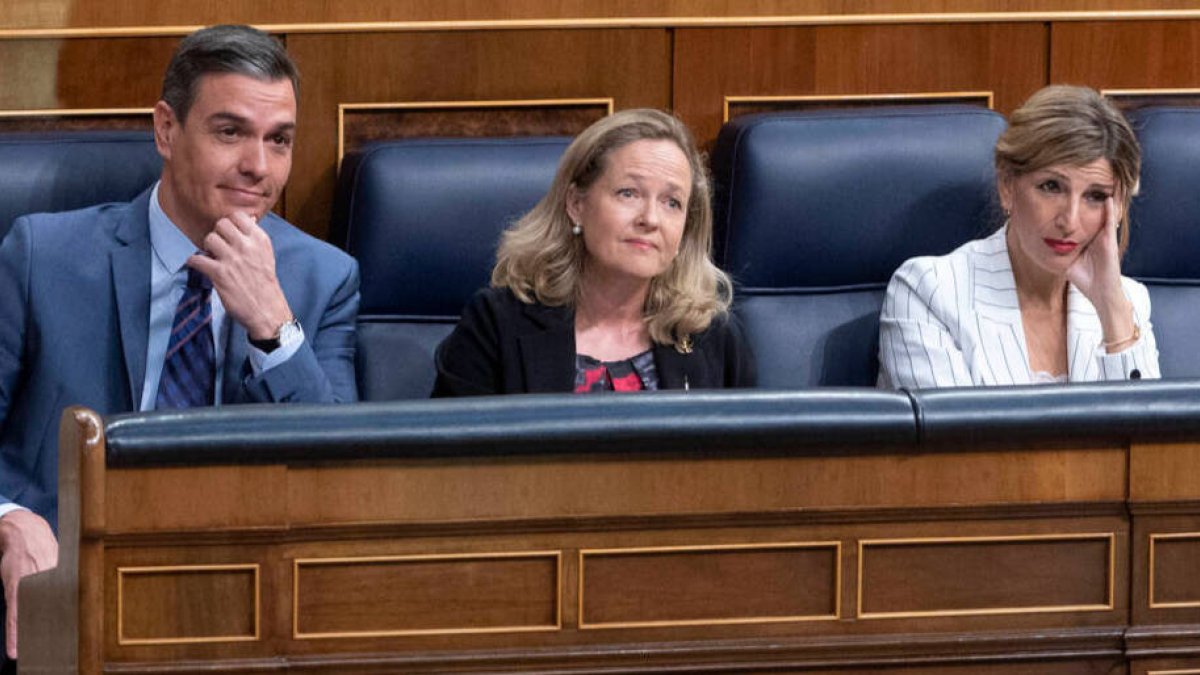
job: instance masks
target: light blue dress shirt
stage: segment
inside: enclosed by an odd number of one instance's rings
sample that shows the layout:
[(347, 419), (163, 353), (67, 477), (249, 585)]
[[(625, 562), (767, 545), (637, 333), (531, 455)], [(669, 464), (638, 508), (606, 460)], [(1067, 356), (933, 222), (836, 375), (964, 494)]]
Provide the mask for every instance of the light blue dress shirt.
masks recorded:
[[(159, 184), (155, 184), (151, 195), (149, 210), (149, 230), (151, 250), (150, 309), (146, 370), (139, 410), (148, 411), (154, 409), (176, 307), (185, 290), (187, 279), (186, 261), (197, 252), (196, 247), (166, 215), (159, 201)], [(211, 308), (216, 370), (215, 403), (220, 405), (223, 380), (224, 355), (231, 323), (228, 319), (218, 292), (214, 289), (211, 298)], [(248, 352), (252, 370), (256, 376), (292, 357), (302, 344), (302, 340), (282, 345), (268, 354), (249, 345)]]

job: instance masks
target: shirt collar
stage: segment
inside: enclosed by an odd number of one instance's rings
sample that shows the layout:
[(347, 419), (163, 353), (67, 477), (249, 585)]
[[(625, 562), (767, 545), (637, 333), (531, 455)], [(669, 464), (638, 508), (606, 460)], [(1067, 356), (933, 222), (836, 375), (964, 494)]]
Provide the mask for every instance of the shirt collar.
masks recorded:
[(152, 188), (149, 207), (149, 230), (151, 246), (159, 261), (167, 271), (174, 275), (184, 269), (187, 259), (196, 253), (196, 247), (169, 218), (161, 206), (159, 199), (159, 190), (161, 181)]

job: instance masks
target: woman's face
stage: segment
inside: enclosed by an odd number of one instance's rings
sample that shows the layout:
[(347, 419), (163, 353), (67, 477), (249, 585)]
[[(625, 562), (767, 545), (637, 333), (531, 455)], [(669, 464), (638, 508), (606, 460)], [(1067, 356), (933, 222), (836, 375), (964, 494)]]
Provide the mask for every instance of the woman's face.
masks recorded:
[(1009, 215), (1009, 246), (1015, 264), (1027, 263), (1055, 276), (1063, 276), (1102, 228), (1107, 218), (1105, 202), (1111, 195), (1119, 203), (1111, 163), (1106, 159), (1099, 159), (1083, 165), (1054, 165), (1019, 176), (1002, 177), (998, 185), (1003, 207)]
[(678, 252), (686, 221), (692, 182), (692, 173), (685, 154), (674, 142), (667, 140), (638, 140), (609, 152), (603, 173), (585, 192), (575, 190), (568, 196), (567, 209), (569, 217), (581, 227), (587, 256), (587, 272), (594, 280), (631, 280), (648, 281), (669, 268)]

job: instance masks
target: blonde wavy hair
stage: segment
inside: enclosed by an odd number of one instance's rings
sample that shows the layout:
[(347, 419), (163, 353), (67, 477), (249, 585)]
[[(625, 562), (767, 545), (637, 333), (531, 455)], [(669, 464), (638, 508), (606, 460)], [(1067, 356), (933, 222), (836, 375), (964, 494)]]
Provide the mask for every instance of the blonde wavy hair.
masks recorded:
[(1141, 158), (1141, 150), (1131, 127), (1121, 112), (1107, 99), (1091, 88), (1065, 85), (1050, 85), (1036, 92), (1019, 108), (1011, 114), (1008, 127), (1000, 137), (995, 148), (995, 162), (998, 180), (1007, 180), (1055, 165), (1083, 166), (1099, 159), (1109, 160), (1117, 187), (1115, 200), (1121, 207), (1121, 226), (1119, 236), (1119, 249), (1123, 255), (1129, 244), (1128, 214), (1130, 202), (1137, 192)]
[(708, 328), (714, 318), (727, 314), (733, 290), (729, 277), (713, 263), (710, 256), (713, 225), (709, 181), (702, 157), (683, 123), (670, 114), (655, 109), (634, 109), (618, 112), (594, 123), (573, 141), (563, 155), (549, 191), (534, 208), (503, 233), (491, 279), (492, 287), (508, 287), (522, 302), (574, 307), (580, 295), (581, 274), (588, 255), (582, 237), (573, 235), (566, 205), (572, 190), (587, 191), (603, 173), (610, 153), (637, 140), (667, 140), (676, 144), (687, 158), (693, 179), (679, 251), (669, 269), (651, 280), (642, 313), (653, 341), (685, 352), (689, 348), (691, 336)]

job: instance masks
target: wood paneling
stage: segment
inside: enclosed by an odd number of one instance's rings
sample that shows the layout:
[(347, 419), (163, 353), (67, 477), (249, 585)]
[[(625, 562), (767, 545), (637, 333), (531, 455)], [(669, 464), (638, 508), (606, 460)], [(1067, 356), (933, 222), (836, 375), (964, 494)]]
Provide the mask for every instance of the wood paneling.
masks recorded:
[(482, 137), (540, 135), (559, 135), (574, 136), (610, 112), (611, 101), (580, 99), (551, 101), (452, 102), (346, 105), (341, 112), (341, 135), (339, 141), (342, 155), (352, 152), (364, 144), (376, 141), (418, 137)]
[(288, 48), (304, 76), (300, 103), (298, 140), (292, 175), (285, 199), (288, 218), (308, 231), (324, 236), (330, 214), (335, 176), (338, 104), (347, 103), (612, 98), (617, 109), (633, 107), (666, 107), (670, 98), (670, 42), (667, 30), (517, 31), (474, 34), (454, 33), (331, 35), (295, 35), (288, 38)]
[(118, 643), (123, 645), (204, 642), (227, 642), (257, 639), (259, 634), (259, 581), (257, 565), (234, 566), (196, 566), (128, 568), (118, 569)]
[(757, 545), (738, 547), (687, 547), (676, 549), (581, 551), (580, 628), (793, 621), (839, 618), (839, 570), (841, 562), (837, 544), (807, 545)]
[(297, 560), (295, 568), (295, 637), (304, 639), (394, 636), (437, 633), (511, 632), (559, 629), (559, 556), (554, 552), (513, 555), (477, 555)]
[(0, 41), (0, 106), (0, 110), (47, 109), (151, 108), (159, 97), (164, 69), (178, 40), (174, 38), (138, 38), (134, 39), (85, 39), (42, 41), (34, 40)]
[(1042, 24), (983, 24), (969, 25), (849, 26), (803, 28), (685, 29), (676, 30), (674, 108), (703, 143), (712, 140), (720, 127), (724, 96), (871, 95), (898, 93), (939, 93), (969, 91), (992, 91), (996, 110), (1007, 113), (1045, 82), (1048, 31)]
[(1200, 532), (1151, 535), (1150, 546), (1150, 603), (1151, 607), (1181, 606), (1200, 607)]
[(1027, 614), (1058, 611), (1109, 611), (1114, 610), (1115, 534), (988, 538), (958, 538), (861, 542), (859, 618), (885, 618), (987, 614)]
[(1200, 87), (1200, 21), (1152, 22), (1132, 23), (1108, 22), (1056, 23), (1052, 25), (1050, 82), (1088, 85), (1100, 89), (1166, 89)]

